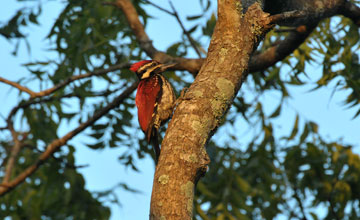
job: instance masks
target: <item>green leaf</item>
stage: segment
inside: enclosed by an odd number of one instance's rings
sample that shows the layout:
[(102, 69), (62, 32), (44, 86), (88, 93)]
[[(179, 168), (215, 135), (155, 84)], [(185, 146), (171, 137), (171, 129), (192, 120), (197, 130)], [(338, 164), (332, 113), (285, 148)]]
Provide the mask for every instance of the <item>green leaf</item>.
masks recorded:
[(186, 17), (186, 19), (190, 21), (199, 19), (200, 18), (204, 15), (202, 13), (201, 15), (189, 16)]
[(203, 34), (208, 36), (211, 37), (215, 27), (216, 21), (216, 19), (215, 14), (212, 14), (210, 18), (207, 22), (205, 27), (202, 28), (203, 32)]
[(278, 117), (280, 114), (282, 106), (281, 102), (276, 109), (269, 117), (270, 118)]
[(294, 138), (296, 135), (298, 131), (299, 116), (297, 114), (296, 117), (294, 125), (290, 135), (287, 139), (290, 140), (294, 139)]

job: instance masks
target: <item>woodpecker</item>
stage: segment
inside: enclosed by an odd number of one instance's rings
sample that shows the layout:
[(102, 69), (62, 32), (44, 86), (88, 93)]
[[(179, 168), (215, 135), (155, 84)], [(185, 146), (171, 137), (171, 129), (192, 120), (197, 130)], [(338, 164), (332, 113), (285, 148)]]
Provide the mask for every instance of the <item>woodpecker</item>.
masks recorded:
[(154, 60), (144, 60), (139, 62), (138, 62), (131, 65), (130, 70), (135, 72), (140, 81), (138, 85), (135, 101), (138, 111), (138, 118), (140, 126), (145, 135), (148, 142), (152, 144), (155, 152), (155, 159), (156, 165), (160, 154), (160, 149), (158, 141), (158, 128), (169, 119), (172, 115), (176, 99), (173, 88), (166, 78), (161, 74), (167, 69), (175, 65), (176, 64), (170, 64), (166, 65)]

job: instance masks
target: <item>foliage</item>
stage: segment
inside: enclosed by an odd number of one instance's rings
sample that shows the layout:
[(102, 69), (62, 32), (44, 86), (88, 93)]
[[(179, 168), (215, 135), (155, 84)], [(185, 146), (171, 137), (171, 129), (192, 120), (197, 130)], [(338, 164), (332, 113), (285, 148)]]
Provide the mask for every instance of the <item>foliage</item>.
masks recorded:
[[(14, 191), (4, 196), (0, 201), (0, 218), (4, 220), (6, 216), (10, 216), (14, 219), (92, 219), (102, 219), (110, 217), (110, 209), (101, 205), (99, 200), (95, 199), (93, 195), (85, 189), (85, 181), (82, 175), (77, 172), (75, 167), (73, 154), (74, 150), (74, 146), (68, 146), (66, 151), (57, 152), (51, 160), (42, 166), (42, 168), (31, 178), (27, 179), (27, 181)], [(38, 152), (30, 148), (22, 151), (15, 172), (18, 173), (33, 163), (33, 159)]]
[[(283, 107), (290, 96), (289, 87), (311, 84), (308, 65), (322, 66), (321, 76), (316, 81), (315, 90), (335, 83), (334, 90), (346, 90), (350, 93), (344, 100), (344, 106), (358, 109), (355, 118), (360, 114), (359, 102), (360, 98), (359, 28), (345, 17), (335, 17), (322, 21), (311, 36), (290, 56), (265, 71), (250, 74), (244, 86), (250, 91), (241, 91), (235, 99), (233, 106), (222, 126), (236, 131), (239, 125), (234, 123), (240, 119), (251, 128), (254, 135), (246, 146), (240, 144), (239, 137), (228, 132), (226, 142), (215, 141), (208, 144), (208, 152), (212, 160), (208, 174), (198, 183), (195, 201), (195, 219), (272, 219), (281, 215), (296, 218), (318, 219), (315, 208), (323, 206), (327, 208), (326, 219), (356, 219), (360, 217), (359, 202), (360, 157), (353, 152), (353, 147), (335, 140), (327, 140), (320, 135), (318, 125), (305, 119), (299, 114), (296, 118), (292, 129), (287, 136), (279, 135), (273, 125), (274, 121), (281, 117)], [(120, 10), (111, 6), (104, 6), (100, 0), (77, 1), (69, 0), (64, 2), (64, 7), (47, 36), (50, 48), (59, 56), (24, 64), (29, 71), (29, 76), (18, 81), (22, 85), (36, 85), (39, 91), (56, 85), (69, 77), (127, 62), (146, 58)], [(15, 128), (24, 133), (24, 147), (18, 157), (13, 176), (18, 174), (34, 161), (48, 143), (58, 138), (64, 123), (73, 128), (85, 121), (124, 91), (126, 86), (135, 81), (135, 77), (127, 68), (74, 81), (46, 97), (39, 97), (32, 100), (24, 93), (19, 94), (21, 109), (14, 114)], [(108, 219), (111, 211), (101, 203), (114, 189), (105, 192), (91, 193), (84, 188), (84, 180), (74, 164), (74, 153), (76, 146), (67, 145), (60, 150), (24, 183), (0, 200), (0, 217), (10, 216), (14, 219)], [(124, 165), (138, 171), (135, 163), (153, 151), (141, 138), (133, 134), (138, 127), (134, 115), (134, 96), (133, 94), (119, 106), (94, 124), (85, 133), (87, 137), (86, 146), (95, 150), (110, 147), (125, 148), (124, 153), (118, 157)], [(0, 23), (0, 34), (15, 45), (13, 54), (17, 55), (19, 42), (26, 41), (30, 50), (31, 43), (27, 42), (26, 33), (29, 23), (37, 25), (44, 6), (40, 3), (27, 4), (5, 23)], [(202, 10), (199, 14), (187, 16), (187, 23), (192, 26), (188, 30), (197, 46), (205, 48), (211, 37), (216, 21), (211, 0), (199, 0)], [(169, 55), (187, 57), (194, 53), (190, 40), (181, 32), (181, 39), (168, 47), (166, 51)], [(171, 72), (167, 76), (178, 93), (194, 79), (187, 72)], [(275, 91), (281, 95), (279, 104), (271, 114), (266, 114), (261, 97)], [(0, 160), (5, 163), (13, 145), (9, 132), (1, 130)], [(261, 52), (286, 37), (288, 33), (271, 31), (257, 50)], [(145, 26), (154, 15), (147, 10), (151, 6), (145, 1), (133, 0)], [(127, 185), (118, 185), (132, 191)], [(5, 172), (2, 165), (0, 176)]]

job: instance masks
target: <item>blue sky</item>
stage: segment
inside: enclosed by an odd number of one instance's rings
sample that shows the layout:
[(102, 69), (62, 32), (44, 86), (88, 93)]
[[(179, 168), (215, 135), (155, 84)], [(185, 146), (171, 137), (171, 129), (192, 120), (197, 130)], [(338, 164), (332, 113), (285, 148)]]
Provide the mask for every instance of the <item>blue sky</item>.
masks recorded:
[[(89, 164), (89, 168), (83, 168), (79, 171), (84, 174), (86, 181), (86, 187), (91, 191), (97, 191), (111, 188), (120, 182), (126, 183), (133, 188), (141, 190), (142, 194), (135, 194), (120, 190), (115, 191), (122, 204), (121, 208), (115, 205), (111, 205), (112, 211), (112, 219), (122, 219), (127, 220), (148, 218), (154, 168), (153, 162), (148, 158), (141, 161), (137, 164), (141, 172), (137, 173), (120, 165), (118, 158), (121, 153), (119, 148), (96, 151), (86, 148), (82, 143), (86, 142), (85, 137), (80, 135), (70, 142), (76, 146), (76, 161), (78, 165)], [(293, 98), (289, 99), (287, 107), (283, 109), (281, 118), (276, 120), (277, 127), (284, 135), (289, 134), (297, 111), (304, 118), (317, 122), (320, 127), (320, 133), (330, 140), (337, 140), (341, 137), (345, 143), (354, 144), (358, 150), (360, 138), (360, 118), (352, 120), (356, 109), (346, 109), (342, 105), (346, 91), (336, 93), (330, 102), (331, 86), (314, 92), (308, 92), (315, 84), (299, 87), (291, 87), (290, 91)], [(50, 1), (45, 4), (40, 20), (41, 26), (31, 26), (27, 31), (31, 45), (31, 53), (29, 54), (24, 43), (20, 47), (20, 51), (17, 57), (10, 55), (15, 46), (0, 36), (0, 64), (1, 68), (0, 75), (11, 80), (16, 80), (27, 75), (27, 70), (20, 65), (31, 61), (37, 61), (55, 55), (45, 49), (49, 46), (44, 39), (50, 27), (63, 7), (59, 1)], [(156, 18), (150, 20), (146, 30), (157, 49), (164, 50), (169, 45), (179, 40), (180, 29), (175, 19), (149, 6), (148, 8)], [(0, 109), (0, 114), (5, 117), (18, 100), (17, 91), (6, 85), (0, 83), (0, 98), (5, 104)], [(185, 17), (198, 14), (201, 12), (197, 2), (186, 0), (173, 2), (184, 22)], [(0, 21), (5, 21), (11, 17), (20, 4), (15, 1), (9, 1), (4, 7), (0, 7)], [(273, 92), (262, 97), (267, 112), (272, 112), (277, 105), (279, 98), (279, 93)], [(240, 141), (246, 142), (250, 136), (246, 133), (246, 129), (239, 119), (237, 123), (237, 130), (240, 134)], [(310, 81), (315, 82), (320, 75), (321, 68), (312, 67), (310, 71), (312, 73)], [(214, 138), (221, 140), (223, 132), (228, 132), (230, 128), (220, 128)], [(168, 1), (156, 1), (164, 7), (168, 8)], [(189, 28), (193, 25), (186, 22), (185, 27)], [(38, 91), (36, 85), (33, 85), (34, 90)], [(0, 120), (0, 127), (4, 122)], [(215, 12), (215, 8), (210, 12)], [(141, 133), (140, 129), (136, 130)]]

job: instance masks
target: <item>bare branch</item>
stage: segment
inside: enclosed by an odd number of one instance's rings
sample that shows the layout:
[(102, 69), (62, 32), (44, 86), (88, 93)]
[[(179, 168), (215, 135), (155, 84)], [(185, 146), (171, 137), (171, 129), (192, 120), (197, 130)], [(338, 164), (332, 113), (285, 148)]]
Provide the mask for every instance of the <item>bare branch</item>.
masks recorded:
[[(24, 109), (32, 105), (47, 102), (56, 101), (60, 100), (64, 98), (69, 98), (76, 97), (81, 98), (81, 96), (75, 93), (71, 93), (61, 96), (57, 96), (47, 97), (39, 99), (33, 99), (26, 101), (28, 102), (18, 104), (17, 106), (12, 109), (6, 120), (8, 125), (6, 127), (0, 128), (0, 130), (11, 129), (12, 127), (12, 117), (16, 114), (19, 109)], [(109, 95), (120, 90), (123, 86), (113, 90), (107, 90), (95, 93), (89, 95), (87, 96), (91, 97), (108, 96)]]
[(290, 11), (279, 14), (273, 15), (270, 18), (272, 23), (274, 24), (286, 21), (290, 19), (296, 19), (303, 18), (309, 15), (307, 12), (303, 11)]
[(19, 140), (19, 133), (16, 131), (15, 131), (11, 117), (8, 117), (6, 121), (7, 123), (7, 128), (10, 132), (14, 143), (14, 146), (11, 148), (10, 153), (8, 157), (6, 162), (5, 173), (4, 177), (2, 181), (2, 184), (7, 184), (10, 180), (12, 175), (12, 171), (14, 167), (16, 160), (16, 158), (21, 149), (22, 145), (22, 141), (25, 140), (28, 134), (29, 133), (24, 133), (21, 138), (21, 140)]
[(359, 7), (353, 3), (349, 2), (350, 1), (345, 1), (343, 5), (339, 8), (339, 13), (353, 20), (353, 21), (356, 25), (360, 27), (360, 7)]
[(129, 23), (131, 28), (139, 43), (141, 48), (146, 52), (148, 56), (153, 57), (154, 57), (157, 52), (158, 54), (158, 52), (153, 45), (150, 39), (146, 33), (143, 26), (140, 21), (139, 18), (138, 14), (135, 8), (132, 3), (128, 0), (117, 0), (115, 4), (118, 7), (123, 11), (126, 18)]
[(145, 2), (164, 12), (170, 15), (174, 16), (174, 13), (164, 8), (162, 8), (162, 7), (147, 0), (144, 0), (144, 2)]
[[(288, 56), (302, 44), (313, 31), (317, 25), (316, 21), (315, 23), (307, 25), (302, 25), (298, 27), (293, 29), (285, 39), (279, 42), (275, 45), (267, 49), (263, 53), (257, 54), (253, 54), (249, 62), (249, 73), (251, 73), (259, 71), (264, 70), (274, 65)], [(201, 67), (205, 59), (199, 59), (198, 62), (201, 63), (197, 66)]]
[(169, 0), (169, 3), (173, 11), (173, 14), (178, 22), (183, 31), (183, 32), (187, 37), (189, 41), (193, 48), (196, 52), (199, 57), (200, 58), (201, 58), (201, 54), (198, 47), (197, 46), (195, 42), (191, 36), (191, 35), (185, 28), (175, 8), (172, 3), (173, 2)]
[[(249, 64), (249, 72), (254, 72), (265, 69), (273, 65), (277, 62), (283, 59), (294, 51), (307, 37), (310, 34), (314, 27), (310, 26), (304, 31), (303, 26), (292, 33), (281, 43), (268, 49), (263, 53), (252, 57)], [(205, 60), (206, 59), (194, 59), (178, 58), (172, 57), (162, 52), (157, 51), (154, 47), (156, 52), (152, 53), (147, 53), (152, 58), (164, 63), (169, 62), (179, 63), (171, 69), (176, 70), (186, 70), (190, 72), (195, 76), (200, 69)], [(128, 22), (139, 42), (141, 47), (146, 52), (146, 48), (143, 48), (144, 43), (141, 43), (141, 39), (145, 38), (149, 40), (148, 43), (152, 44), (145, 32), (143, 27), (139, 20), (138, 15), (134, 7), (129, 0), (117, 0), (116, 6), (122, 9), (127, 18)], [(286, 19), (295, 18), (304, 16), (305, 12), (294, 11), (272, 16), (271, 15), (272, 22), (280, 21)], [(145, 1), (162, 10), (172, 15), (173, 13), (154, 4), (148, 1)]]
[(183, 24), (183, 23), (180, 18), (172, 2), (170, 0), (169, 2), (171, 9), (172, 7), (172, 12), (147, 0), (145, 0), (145, 2), (168, 14), (175, 17), (175, 18), (178, 22), (181, 28), (188, 39), (191, 45), (199, 57), (200, 58), (201, 58), (201, 54), (197, 45), (193, 38), (192, 39), (191, 35), (186, 29)]
[(10, 153), (9, 157), (8, 157), (5, 169), (5, 173), (4, 177), (2, 181), (2, 184), (7, 184), (10, 180), (12, 173), (12, 172), (16, 159), (17, 156), (20, 151), (21, 147), (22, 146), (20, 141), (18, 140), (18, 136), (17, 132), (16, 132), (11, 124), (10, 126), (8, 126), (12, 136), (14, 143), (14, 145), (11, 150)]
[(14, 87), (20, 90), (21, 91), (28, 93), (32, 98), (36, 93), (29, 89), (29, 88), (22, 86), (19, 84), (15, 82), (8, 80), (4, 78), (0, 77), (0, 82), (2, 82), (9, 85)]
[(85, 73), (87, 74), (76, 75), (72, 76), (56, 85), (53, 87), (36, 93), (34, 97), (33, 95), (33, 98), (38, 97), (46, 96), (58, 90), (72, 82), (77, 80), (86, 78), (94, 76), (102, 75), (107, 73), (110, 72), (128, 67), (129, 67), (129, 63), (125, 62), (127, 63), (123, 63), (112, 66), (106, 69), (94, 70), (96, 71)]
[(297, 192), (297, 188), (295, 187), (293, 196), (298, 203), (302, 214), (303, 216), (302, 220), (303, 218), (303, 220), (307, 220), (304, 207), (302, 201), (298, 195)]
[(297, 27), (295, 31), (291, 32), (284, 40), (273, 46), (269, 48), (262, 53), (257, 55), (253, 55), (250, 60), (249, 67), (249, 72), (255, 72), (267, 69), (268, 68), (278, 62), (282, 60), (289, 55), (302, 44), (311, 33), (317, 25), (317, 23), (308, 25), (304, 25)]
[[(146, 52), (148, 56), (163, 63), (170, 62), (179, 64), (172, 68), (174, 70), (186, 70), (190, 72), (195, 76), (197, 74), (205, 60), (206, 59), (191, 59), (172, 57), (155, 49), (151, 41), (145, 32), (144, 28), (139, 19), (135, 8), (129, 0), (117, 0), (115, 5), (121, 9), (125, 14), (130, 27), (131, 27), (142, 49)], [(249, 66), (249, 72), (254, 72), (265, 69), (273, 65), (277, 62), (283, 59), (294, 51), (309, 35), (314, 28), (314, 25), (310, 24), (305, 26), (304, 25), (300, 26), (301, 28), (306, 27), (305, 31), (298, 28), (291, 32), (289, 36), (282, 42), (268, 49), (262, 54), (256, 55), (252, 57)], [(290, 11), (287, 12), (271, 16), (272, 23), (280, 23), (287, 20), (303, 18), (309, 14), (304, 11)], [(351, 18), (355, 22), (359, 21), (360, 9), (356, 5), (346, 2), (339, 12)], [(173, 16), (172, 12), (146, 0), (146, 2)], [(323, 17), (318, 17), (310, 22), (317, 23), (318, 20), (333, 15), (333, 13), (323, 13)]]
[[(63, 159), (61, 158), (56, 157), (53, 153), (51, 156), (51, 158), (59, 162), (64, 164), (65, 168), (74, 169), (89, 167), (91, 165), (87, 164), (81, 165), (76, 165), (70, 164)], [(29, 148), (37, 152), (38, 153), (43, 153), (45, 152), (32, 145), (28, 144), (24, 144), (23, 147)]]
[[(26, 108), (31, 105), (46, 102), (52, 101), (59, 100), (63, 98), (74, 97), (78, 95), (74, 94), (68, 94), (63, 96), (57, 97), (49, 97), (44, 99), (40, 99), (36, 100), (32, 99), (24, 103), (20, 104), (12, 109), (6, 121), (8, 125), (3, 129), (9, 129), (11, 133), (13, 141), (14, 141), (14, 145), (11, 150), (9, 157), (7, 160), (4, 177), (1, 184), (6, 184), (10, 181), (12, 173), (13, 168), (16, 161), (16, 158), (22, 146), (21, 140), (18, 140), (18, 134), (13, 127), (13, 123), (12, 118), (16, 113), (19, 109)], [(114, 68), (119, 68), (119, 65), (110, 68), (97, 71), (77, 76), (71, 77), (54, 87), (48, 90), (45, 90), (41, 92), (37, 93), (34, 93), (34, 96), (39, 93), (40, 97), (45, 95), (50, 94), (58, 89), (63, 86), (75, 80), (84, 78), (109, 72), (114, 70)], [(93, 95), (96, 96), (102, 96), (113, 92), (115, 91), (105, 91)], [(120, 89), (114, 90), (116, 91)], [(122, 69), (122, 64), (121, 67)]]
[(74, 169), (76, 169), (88, 167), (90, 166), (89, 164), (79, 165), (74, 165), (67, 162), (60, 158), (56, 157), (53, 155), (50, 157), (57, 161), (64, 164), (65, 168), (72, 169), (76, 170)]
[(136, 88), (138, 83), (134, 83), (124, 91), (121, 94), (105, 107), (97, 112), (89, 119), (85, 122), (79, 125), (79, 126), (62, 137), (53, 141), (47, 146), (45, 151), (40, 155), (34, 164), (30, 166), (21, 173), (15, 178), (11, 181), (5, 184), (0, 185), (0, 196), (4, 195), (8, 192), (15, 188), (15, 187), (21, 183), (28, 177), (36, 171), (49, 157), (62, 146), (64, 145), (75, 136), (88, 127), (93, 124), (104, 115), (121, 104), (125, 98), (127, 98)]
[(200, 69), (204, 59), (191, 59), (179, 57), (173, 57), (163, 52), (159, 51), (153, 46), (152, 42), (149, 38), (144, 29), (144, 28), (139, 19), (139, 16), (130, 0), (117, 0), (115, 5), (122, 10), (138, 42), (141, 49), (144, 50), (147, 55), (153, 59), (158, 61), (162, 63), (176, 63), (178, 64), (171, 69), (176, 70), (186, 70), (190, 72), (195, 75)]
[(67, 85), (72, 82), (77, 80), (105, 74), (113, 71), (125, 68), (130, 66), (130, 64), (126, 62), (127, 63), (123, 63), (115, 65), (105, 69), (96, 70), (94, 71), (79, 75), (75, 75), (68, 78), (64, 80), (58, 84), (53, 87), (39, 92), (35, 92), (23, 86), (19, 85), (19, 84), (0, 77), (0, 81), (10, 85), (16, 88), (29, 94), (31, 98), (34, 98), (46, 96), (51, 94)]
[(277, 33), (290, 32), (292, 32), (296, 31), (296, 28), (295, 27), (292, 27), (288, 28), (283, 28), (275, 30), (273, 30)]

